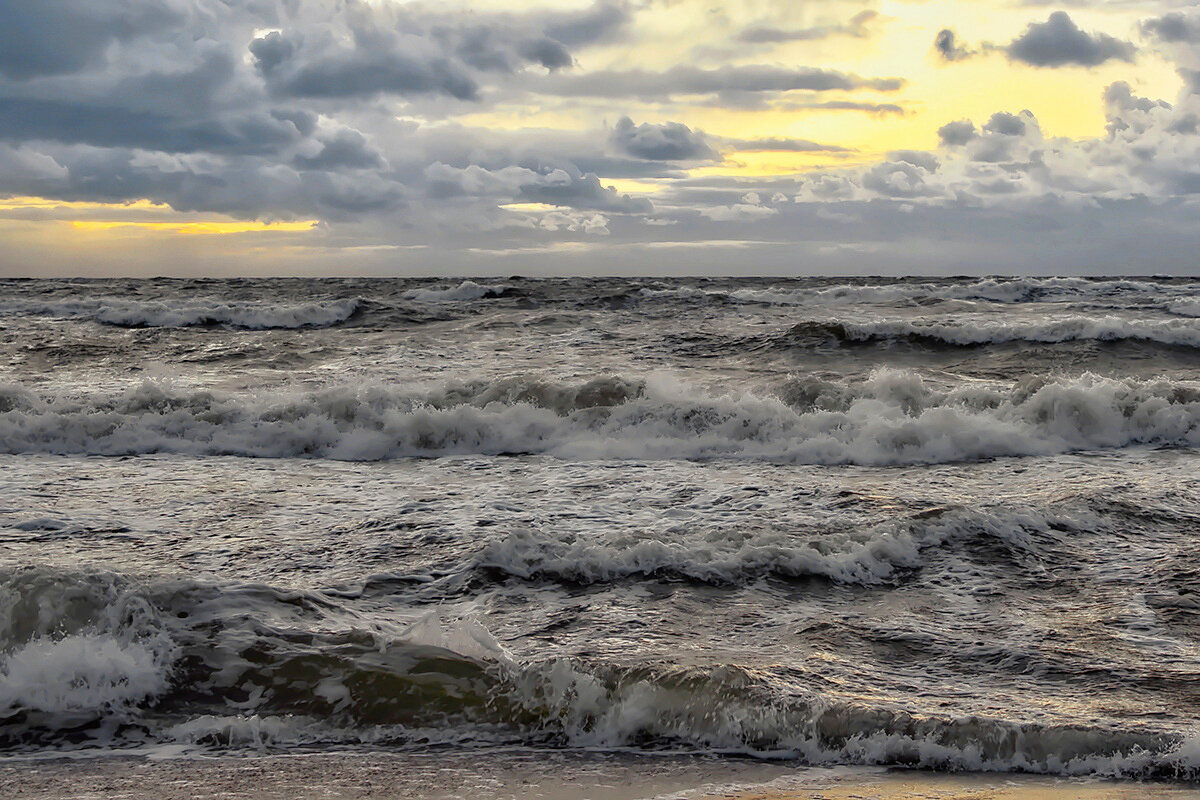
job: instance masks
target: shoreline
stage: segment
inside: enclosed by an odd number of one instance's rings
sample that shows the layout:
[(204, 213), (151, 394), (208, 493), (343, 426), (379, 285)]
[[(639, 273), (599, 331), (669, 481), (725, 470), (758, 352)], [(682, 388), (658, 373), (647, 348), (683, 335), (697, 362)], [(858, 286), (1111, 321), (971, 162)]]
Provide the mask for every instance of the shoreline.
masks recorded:
[(987, 773), (940, 773), (874, 768), (809, 768), (791, 764), (696, 756), (531, 751), (433, 751), (308, 753), (279, 755), (232, 754), (167, 757), (124, 754), (0, 759), (0, 795), (11, 800), (175, 800), (208, 798), (212, 800), (380, 800), (384, 798), (526, 800), (907, 800), (1200, 800), (1200, 785)]

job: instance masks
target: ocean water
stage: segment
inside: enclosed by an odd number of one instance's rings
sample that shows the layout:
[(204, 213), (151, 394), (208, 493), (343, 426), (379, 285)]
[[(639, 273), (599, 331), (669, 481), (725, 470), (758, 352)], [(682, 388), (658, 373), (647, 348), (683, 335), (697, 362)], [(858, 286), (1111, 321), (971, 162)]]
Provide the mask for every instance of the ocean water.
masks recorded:
[(817, 766), (875, 765), (960, 770), (1195, 780), (1200, 773), (1200, 282), (1180, 279), (738, 280), (501, 280), (0, 281), (0, 754), (18, 758), (99, 752), (230, 753), (444, 748), (485, 758), (498, 748), (746, 757)]

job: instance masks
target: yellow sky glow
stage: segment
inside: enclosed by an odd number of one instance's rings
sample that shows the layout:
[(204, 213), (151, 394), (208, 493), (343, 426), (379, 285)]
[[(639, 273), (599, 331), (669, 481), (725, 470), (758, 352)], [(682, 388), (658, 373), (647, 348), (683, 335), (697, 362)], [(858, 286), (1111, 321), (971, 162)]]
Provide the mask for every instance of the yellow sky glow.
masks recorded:
[(109, 231), (122, 229), (152, 231), (186, 235), (221, 235), (251, 232), (308, 232), (320, 223), (316, 220), (268, 223), (256, 222), (233, 222), (217, 221), (195, 222), (147, 222), (112, 220), (74, 220), (69, 222), (70, 226), (77, 231), (86, 232)]

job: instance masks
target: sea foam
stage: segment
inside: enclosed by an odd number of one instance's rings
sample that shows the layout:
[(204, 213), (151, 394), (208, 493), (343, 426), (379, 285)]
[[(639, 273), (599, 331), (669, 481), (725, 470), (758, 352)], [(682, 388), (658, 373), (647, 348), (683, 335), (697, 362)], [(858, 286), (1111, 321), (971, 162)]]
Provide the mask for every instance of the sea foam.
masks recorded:
[(295, 304), (281, 304), (247, 301), (243, 302), (219, 300), (139, 301), (114, 298), (99, 298), (92, 300), (70, 300), (42, 302), (28, 301), (9, 303), (0, 308), (0, 314), (10, 315), (19, 314), (66, 318), (80, 318), (118, 327), (170, 327), (221, 326), (251, 330), (327, 327), (346, 322), (364, 306), (361, 300), (351, 299)]
[[(1144, 445), (1192, 446), (1200, 443), (1200, 393), (1187, 383), (1105, 379), (1094, 375), (1023, 382), (1011, 387), (967, 385), (944, 393), (929, 389), (916, 374), (885, 369), (864, 383), (824, 389), (817, 399), (786, 386), (777, 394), (706, 394), (665, 378), (647, 382), (634, 392), (635, 380), (609, 378), (608, 392), (583, 391), (594, 384), (561, 387), (556, 391), (491, 393), (487, 386), (464, 398), (460, 387), (421, 394), (384, 386), (333, 388), (316, 392), (255, 394), (173, 391), (152, 383), (114, 395), (43, 396), (13, 385), (0, 390), (0, 452), (118, 455), (157, 453), (376, 460), (470, 454), (545, 454), (566, 459), (659, 460), (733, 458), (783, 463), (884, 465), (950, 462), (1004, 456), (1028, 456)], [(787, 403), (789, 390), (800, 398)]]

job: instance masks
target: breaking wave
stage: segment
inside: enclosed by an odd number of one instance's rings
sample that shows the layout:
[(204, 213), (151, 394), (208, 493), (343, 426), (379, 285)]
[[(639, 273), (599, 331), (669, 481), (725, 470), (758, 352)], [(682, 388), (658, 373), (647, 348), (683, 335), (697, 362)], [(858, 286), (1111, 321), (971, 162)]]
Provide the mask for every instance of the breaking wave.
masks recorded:
[(1139, 297), (1147, 301), (1195, 295), (1196, 286), (1126, 280), (1091, 280), (1083, 278), (1058, 277), (992, 278), (972, 281), (908, 282), (873, 284), (819, 285), (801, 288), (790, 286), (747, 287), (725, 290), (688, 286), (661, 288), (645, 288), (640, 291), (641, 298), (689, 301), (722, 301), (748, 304), (814, 306), (865, 304), (886, 304), (961, 300), (1011, 304)]
[(348, 321), (364, 308), (363, 300), (352, 299), (289, 305), (259, 302), (193, 301), (166, 302), (154, 301), (129, 301), (112, 298), (106, 299), (9, 304), (2, 309), (2, 313), (90, 319), (103, 324), (128, 328), (219, 326), (252, 330), (330, 327)]
[(1059, 343), (1075, 341), (1120, 342), (1126, 341), (1145, 342), (1169, 346), (1193, 348), (1200, 347), (1200, 321), (1191, 319), (1149, 320), (1132, 320), (1109, 316), (1101, 317), (1073, 316), (1044, 322), (992, 322), (980, 320), (953, 320), (945, 322), (914, 322), (905, 320), (870, 322), (834, 321), (813, 321), (796, 324), (784, 336), (771, 341), (772, 345), (804, 344), (814, 340), (831, 340), (847, 343), (873, 343), (903, 340), (919, 343), (967, 347), (1021, 342), (1040, 343)]
[(1189, 778), (1200, 774), (1200, 744), (1182, 735), (1149, 727), (1117, 729), (888, 709), (825, 696), (789, 672), (731, 665), (619, 665), (562, 658), (523, 663), (507, 652), (479, 619), (429, 612), (393, 629), (357, 623), (324, 594), (186, 581), (140, 583), (123, 576), (28, 568), (0, 573), (0, 594), (15, 601), (0, 630), (0, 747), (10, 750), (182, 743), (204, 748), (272, 748), (317, 743), (472, 743), (731, 753), (825, 765), (891, 765), (946, 770)]
[(1014, 385), (966, 385), (945, 391), (931, 388), (915, 373), (883, 369), (864, 382), (842, 384), (797, 378), (770, 394), (734, 393), (710, 396), (665, 378), (645, 382), (612, 377), (575, 385), (523, 379), (447, 386), (420, 394), (384, 386), (335, 388), (293, 395), (178, 391), (151, 382), (117, 395), (41, 396), (17, 385), (0, 389), (0, 448), (3, 452), (114, 455), (155, 453), (376, 460), (468, 454), (545, 454), (566, 459), (660, 460), (734, 458), (786, 463), (884, 465), (951, 462), (1005, 456), (1028, 456), (1139, 445), (1193, 446), (1200, 443), (1200, 391), (1189, 383), (1111, 379), (1095, 376), (1026, 380)]
[(404, 293), (404, 299), (417, 302), (430, 303), (464, 302), (488, 298), (495, 298), (505, 296), (512, 291), (512, 287), (505, 285), (482, 285), (470, 280), (466, 280), (456, 286), (443, 288), (419, 288), (410, 290)]
[(646, 530), (637, 532), (597, 530), (584, 537), (568, 531), (519, 530), (486, 544), (475, 558), (475, 566), (522, 579), (540, 579), (583, 584), (606, 583), (637, 577), (663, 577), (719, 585), (743, 586), (766, 577), (790, 578), (819, 577), (843, 584), (869, 586), (895, 582), (902, 573), (925, 565), (924, 550), (959, 540), (991, 540), (1025, 550), (1033, 532), (1047, 534), (1053, 530), (1072, 530), (1095, 521), (1064, 515), (1050, 517), (1038, 512), (1008, 508), (987, 510), (933, 508), (918, 512), (910, 518), (870, 526), (823, 529), (759, 529), (740, 527), (723, 531), (683, 526), (668, 531)]

